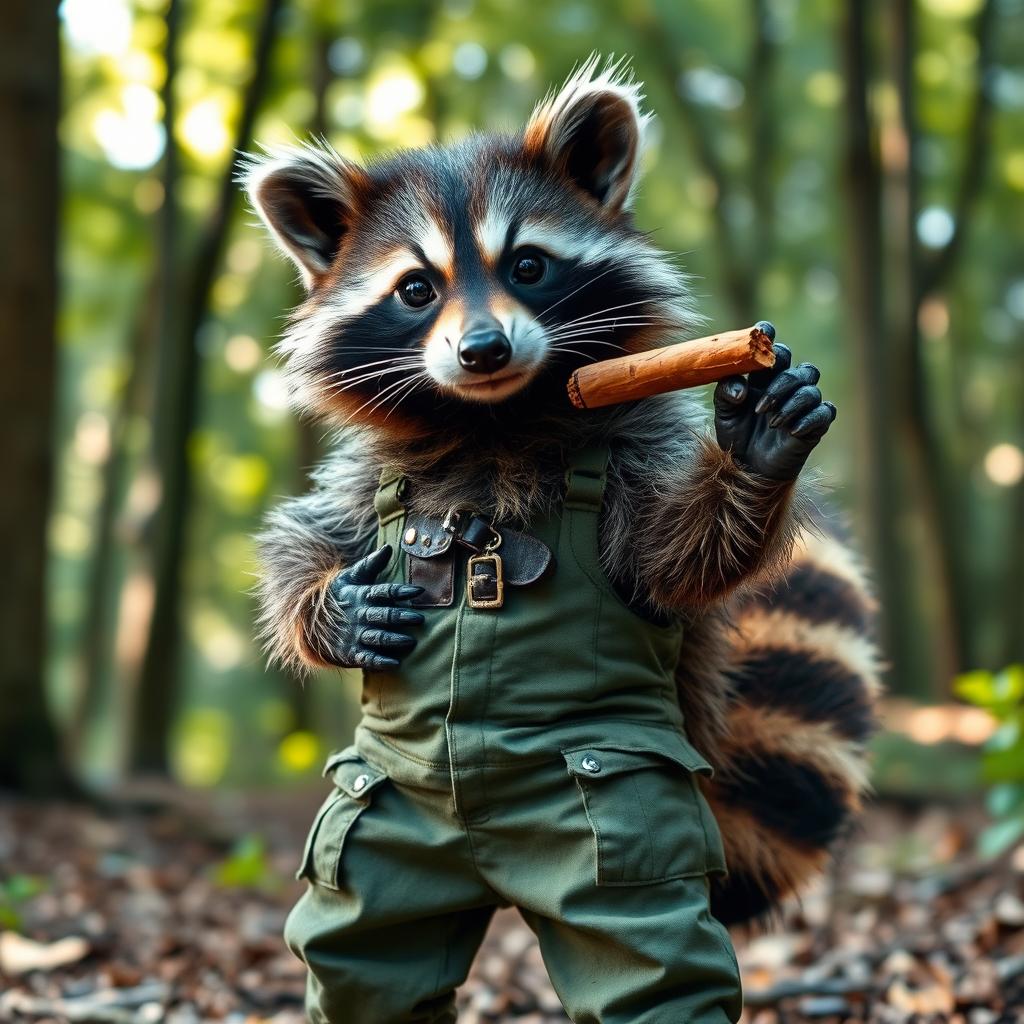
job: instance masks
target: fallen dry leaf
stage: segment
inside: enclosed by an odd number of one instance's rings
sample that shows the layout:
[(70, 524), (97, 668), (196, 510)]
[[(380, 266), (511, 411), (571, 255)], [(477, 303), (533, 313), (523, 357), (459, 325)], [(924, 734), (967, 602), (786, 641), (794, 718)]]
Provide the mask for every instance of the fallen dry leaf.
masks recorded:
[(35, 970), (49, 971), (75, 963), (87, 956), (90, 950), (89, 943), (82, 937), (68, 937), (49, 943), (36, 942), (11, 931), (0, 932), (0, 971), (12, 975), (21, 975)]
[[(0, 844), (4, 872), (40, 877), (44, 890), (17, 907), (24, 934), (1, 940), (0, 1021), (162, 1024), (303, 1024), (304, 967), (286, 950), (281, 935), (287, 912), (302, 888), (291, 877), (321, 791), (305, 800), (290, 793), (230, 798), (221, 793), (208, 805), (193, 795), (187, 808), (169, 806), (149, 813), (102, 815), (87, 806), (0, 803)], [(933, 848), (946, 833), (969, 834), (981, 824), (961, 808), (912, 810), (875, 805), (831, 877), (786, 910), (771, 933), (734, 936), (749, 1001), (743, 1024), (1024, 1024), (1024, 925), (1018, 925), (1024, 894), (1023, 857), (980, 863), (965, 842), (949, 863), (938, 863)], [(516, 911), (499, 911), (458, 998), (460, 1024), (569, 1024), (545, 973), (537, 942)], [(214, 870), (244, 835), (259, 835), (266, 848), (264, 876), (248, 885), (223, 886)], [(7, 967), (8, 950), (27, 950), (33, 966), (18, 974)]]

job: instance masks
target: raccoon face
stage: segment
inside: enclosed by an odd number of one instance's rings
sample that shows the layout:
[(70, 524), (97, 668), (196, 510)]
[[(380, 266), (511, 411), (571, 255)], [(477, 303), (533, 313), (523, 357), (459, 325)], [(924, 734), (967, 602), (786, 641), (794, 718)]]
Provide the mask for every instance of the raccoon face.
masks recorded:
[(297, 406), (339, 422), (365, 422), (392, 430), (429, 425), (489, 403), (492, 417), (520, 418), (568, 406), (564, 385), (571, 370), (584, 363), (648, 347), (693, 322), (684, 276), (632, 226), (628, 208), (636, 178), (644, 124), (639, 87), (614, 66), (601, 71), (593, 58), (536, 109), (522, 134), (477, 136), (452, 146), (405, 152), (361, 169), (325, 146), (307, 146), (252, 159), (245, 177), (252, 203), (283, 250), (296, 263), (308, 291), (279, 346)]

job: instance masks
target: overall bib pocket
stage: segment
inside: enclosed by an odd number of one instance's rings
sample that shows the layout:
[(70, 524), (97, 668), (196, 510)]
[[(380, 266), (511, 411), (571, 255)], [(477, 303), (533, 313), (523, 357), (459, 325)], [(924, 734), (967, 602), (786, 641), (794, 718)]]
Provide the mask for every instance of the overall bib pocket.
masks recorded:
[(296, 877), (336, 891), (342, 889), (341, 857), (346, 839), (354, 823), (370, 804), (373, 792), (387, 778), (384, 773), (367, 763), (352, 747), (329, 756), (323, 774), (332, 779), (335, 788), (331, 791), (318, 811), (306, 840), (301, 865)]
[(697, 775), (712, 775), (711, 767), (681, 734), (669, 737), (662, 748), (640, 750), (608, 743), (562, 750), (569, 773), (575, 778), (596, 846), (596, 883), (600, 886), (633, 886), (727, 871), (719, 828), (698, 785)]

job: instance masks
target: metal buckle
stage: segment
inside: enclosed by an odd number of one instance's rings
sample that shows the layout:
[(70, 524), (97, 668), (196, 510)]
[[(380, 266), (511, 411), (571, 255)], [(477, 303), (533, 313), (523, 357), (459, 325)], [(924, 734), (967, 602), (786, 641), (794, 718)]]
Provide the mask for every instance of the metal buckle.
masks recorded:
[(456, 532), (463, 513), (457, 508), (452, 508), (447, 513), (442, 524), (442, 528), (447, 532), (454, 536)]
[[(496, 540), (488, 544), (484, 552), (469, 558), (467, 564), (466, 590), (468, 606), (475, 609), (497, 609), (503, 606), (504, 596), (503, 559), (496, 553), (502, 542), (501, 534), (491, 526)], [(481, 597), (476, 596), (474, 584), (474, 582), (493, 582), (493, 596)], [(477, 566), (483, 567), (485, 571), (480, 573), (474, 572)], [(486, 571), (488, 565), (491, 571)]]

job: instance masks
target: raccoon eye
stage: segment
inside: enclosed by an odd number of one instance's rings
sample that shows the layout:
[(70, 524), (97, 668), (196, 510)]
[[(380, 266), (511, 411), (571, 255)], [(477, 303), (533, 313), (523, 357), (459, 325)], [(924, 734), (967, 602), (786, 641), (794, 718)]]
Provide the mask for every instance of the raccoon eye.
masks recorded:
[(513, 264), (512, 279), (516, 284), (531, 285), (540, 281), (544, 275), (546, 267), (545, 261), (541, 254), (532, 250), (524, 250), (517, 254)]
[(423, 275), (413, 274), (404, 278), (397, 287), (396, 292), (403, 303), (412, 308), (416, 309), (424, 307), (434, 300), (436, 294), (431, 284)]

